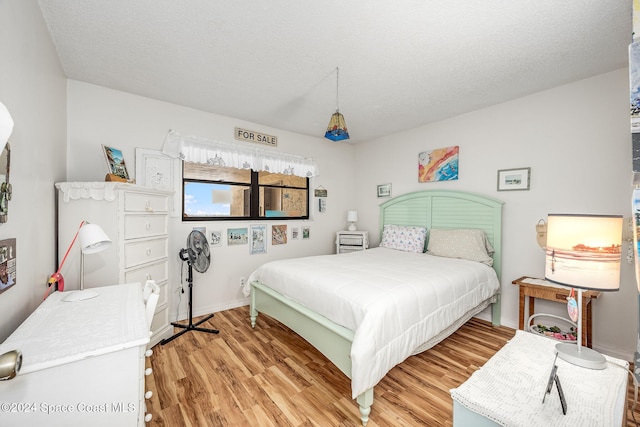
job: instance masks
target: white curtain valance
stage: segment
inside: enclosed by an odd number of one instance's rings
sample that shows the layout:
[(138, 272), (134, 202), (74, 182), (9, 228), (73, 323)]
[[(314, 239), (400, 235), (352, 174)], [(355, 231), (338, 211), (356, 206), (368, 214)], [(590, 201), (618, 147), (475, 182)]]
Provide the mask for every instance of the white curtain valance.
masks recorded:
[(246, 169), (306, 177), (319, 176), (318, 168), (314, 160), (300, 156), (277, 152), (246, 146), (239, 143), (231, 143), (205, 138), (193, 136), (184, 136), (170, 129), (165, 139), (162, 152), (174, 158), (179, 158), (184, 161)]

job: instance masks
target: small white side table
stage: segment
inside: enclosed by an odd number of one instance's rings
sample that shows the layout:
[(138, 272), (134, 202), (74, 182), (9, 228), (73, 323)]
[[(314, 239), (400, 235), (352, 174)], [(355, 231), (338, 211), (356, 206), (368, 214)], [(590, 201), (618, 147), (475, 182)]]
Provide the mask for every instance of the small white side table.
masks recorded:
[(338, 231), (336, 234), (336, 253), (338, 254), (351, 252), (364, 250), (368, 248), (369, 244), (368, 231)]

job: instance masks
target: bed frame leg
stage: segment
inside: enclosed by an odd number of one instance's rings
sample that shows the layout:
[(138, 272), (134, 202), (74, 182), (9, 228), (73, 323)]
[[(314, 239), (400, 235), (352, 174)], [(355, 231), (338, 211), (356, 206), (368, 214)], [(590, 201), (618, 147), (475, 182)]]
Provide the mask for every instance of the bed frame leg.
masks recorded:
[(499, 293), (496, 297), (496, 301), (492, 304), (492, 325), (495, 326), (500, 326), (501, 324), (501, 296)]
[(250, 314), (251, 328), (255, 328), (258, 312), (256, 308), (255, 300), (256, 298), (255, 294), (255, 290), (252, 289), (251, 295), (250, 310)]
[(366, 426), (369, 419), (369, 415), (371, 411), (371, 406), (373, 403), (373, 387), (360, 395), (356, 398), (359, 408), (361, 415), (362, 425)]

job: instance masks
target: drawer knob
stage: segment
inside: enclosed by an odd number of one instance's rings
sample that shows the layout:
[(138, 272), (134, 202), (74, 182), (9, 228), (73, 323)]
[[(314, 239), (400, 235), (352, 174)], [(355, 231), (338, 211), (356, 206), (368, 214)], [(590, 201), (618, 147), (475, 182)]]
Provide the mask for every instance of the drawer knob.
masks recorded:
[(149, 257), (150, 256), (152, 252), (150, 248), (147, 248), (146, 253)]
[(145, 369), (145, 376), (148, 376), (152, 374), (152, 368), (149, 368)]
[(153, 212), (153, 209), (151, 205), (151, 201), (146, 201), (145, 206), (145, 210), (148, 212)]
[(151, 228), (151, 224), (150, 223), (146, 223), (145, 225), (145, 229), (148, 230), (152, 229)]

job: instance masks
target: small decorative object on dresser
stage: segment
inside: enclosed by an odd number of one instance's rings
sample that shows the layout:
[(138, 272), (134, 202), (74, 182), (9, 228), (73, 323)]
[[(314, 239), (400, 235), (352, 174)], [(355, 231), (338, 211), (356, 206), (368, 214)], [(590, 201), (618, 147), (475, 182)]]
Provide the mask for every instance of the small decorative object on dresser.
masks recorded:
[(115, 148), (102, 145), (109, 171), (107, 177), (110, 174), (114, 175), (127, 181), (130, 179), (124, 159), (124, 157), (121, 150)]
[(368, 235), (368, 231), (340, 231), (336, 233), (336, 253), (338, 254), (359, 251), (367, 249), (369, 244)]

